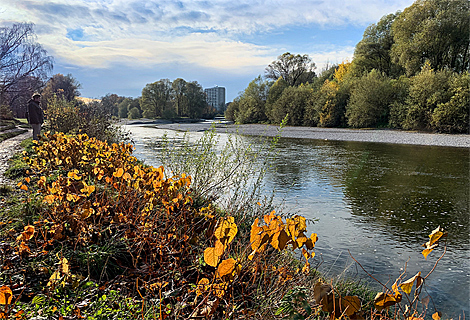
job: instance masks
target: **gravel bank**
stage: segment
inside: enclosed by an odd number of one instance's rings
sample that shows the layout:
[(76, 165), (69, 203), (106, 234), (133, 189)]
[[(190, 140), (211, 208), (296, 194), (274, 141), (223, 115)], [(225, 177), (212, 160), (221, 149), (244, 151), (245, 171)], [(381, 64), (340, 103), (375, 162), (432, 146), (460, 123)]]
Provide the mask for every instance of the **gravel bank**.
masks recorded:
[[(282, 137), (289, 138), (298, 138), (324, 140), (353, 141), (417, 145), (437, 146), (470, 148), (470, 135), (458, 134), (444, 134), (424, 133), (407, 131), (389, 130), (357, 129), (323, 128), (311, 127), (285, 127), (282, 131)], [(217, 123), (216, 128), (217, 132), (226, 133), (233, 133), (238, 132), (245, 135), (258, 135), (272, 136), (276, 135), (278, 131), (278, 126), (257, 124), (239, 125)], [(210, 122), (188, 124), (184, 123), (160, 124), (146, 124), (159, 129), (197, 132), (206, 130), (210, 128), (211, 124)], [(140, 122), (139, 125), (144, 125)]]

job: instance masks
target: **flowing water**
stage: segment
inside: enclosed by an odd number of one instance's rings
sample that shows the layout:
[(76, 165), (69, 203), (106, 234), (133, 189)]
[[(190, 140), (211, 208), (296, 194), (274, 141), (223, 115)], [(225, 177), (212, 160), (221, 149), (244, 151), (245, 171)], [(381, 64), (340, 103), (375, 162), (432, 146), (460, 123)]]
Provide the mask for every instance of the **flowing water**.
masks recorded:
[[(470, 313), (469, 204), (470, 178), (470, 156), (469, 149), (388, 144), (282, 138), (277, 146), (279, 153), (265, 179), (266, 185), (276, 190), (277, 198), (285, 200), (291, 211), (312, 219), (319, 218), (317, 223), (309, 225), (309, 232), (316, 232), (319, 237), (316, 247), (316, 258), (320, 271), (329, 276), (348, 277), (368, 282), (379, 291), (381, 286), (371, 279), (351, 257), (358, 261), (373, 277), (390, 287), (398, 276), (406, 270), (405, 280), (421, 271), (423, 277), (431, 270), (444, 248), (439, 248), (424, 259), (421, 245), (428, 241), (428, 236), (438, 225), (449, 232), (447, 252), (426, 282), (427, 291), (422, 293), (422, 297), (431, 296), (432, 300), (445, 317), (457, 318)], [(151, 165), (159, 165), (155, 151), (145, 145), (158, 139), (166, 132), (158, 129), (133, 126), (126, 126), (132, 133), (136, 148), (135, 156)], [(258, 139), (243, 137), (256, 145)], [(433, 310), (432, 301), (428, 307)], [(202, 133), (193, 133), (196, 137)]]

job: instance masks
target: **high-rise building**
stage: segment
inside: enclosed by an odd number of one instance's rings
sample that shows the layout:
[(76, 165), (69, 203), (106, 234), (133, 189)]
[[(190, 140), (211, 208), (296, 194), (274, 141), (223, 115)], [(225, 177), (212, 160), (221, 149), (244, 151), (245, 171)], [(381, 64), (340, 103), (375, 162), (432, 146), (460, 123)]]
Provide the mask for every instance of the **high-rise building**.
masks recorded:
[(207, 103), (217, 109), (218, 111), (223, 113), (225, 110), (225, 88), (216, 86), (216, 87), (204, 89), (204, 93), (206, 94), (206, 99)]

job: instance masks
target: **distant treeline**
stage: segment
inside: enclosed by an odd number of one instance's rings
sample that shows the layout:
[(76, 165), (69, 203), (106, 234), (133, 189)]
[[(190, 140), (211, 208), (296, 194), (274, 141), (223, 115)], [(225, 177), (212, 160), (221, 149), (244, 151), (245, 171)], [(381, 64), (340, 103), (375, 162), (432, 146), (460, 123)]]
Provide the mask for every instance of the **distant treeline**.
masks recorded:
[(326, 68), (318, 75), (313, 71), (315, 67), (308, 55), (296, 55), (288, 52), (280, 56), (267, 67), (264, 80), (260, 75), (229, 105), (225, 114), (227, 119), (240, 123), (280, 123), (288, 114), (288, 124), (296, 126), (347, 127), (363, 128), (368, 127), (385, 127), (455, 133), (469, 133), (470, 95), (470, 9), (468, 0), (419, 0), (403, 11), (383, 16), (378, 23), (370, 25), (365, 31), (362, 39), (356, 46), (353, 60)]

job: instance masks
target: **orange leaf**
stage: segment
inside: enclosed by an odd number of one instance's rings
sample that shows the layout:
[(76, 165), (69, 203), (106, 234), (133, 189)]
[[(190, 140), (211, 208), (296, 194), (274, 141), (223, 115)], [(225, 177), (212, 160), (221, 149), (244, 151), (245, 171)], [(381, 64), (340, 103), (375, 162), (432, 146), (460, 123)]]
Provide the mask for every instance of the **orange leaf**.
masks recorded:
[(432, 319), (435, 320), (440, 320), (442, 315), (442, 313), (438, 311), (439, 312), (435, 312), (432, 316)]
[(30, 225), (26, 226), (24, 228), (25, 231), (21, 233), (23, 241), (24, 240), (27, 241), (33, 237), (35, 231), (35, 227)]
[(114, 176), (118, 178), (122, 177), (124, 173), (124, 170), (121, 168), (120, 168), (115, 172), (113, 173), (113, 177)]
[(231, 275), (235, 268), (236, 261), (232, 258), (228, 258), (230, 259), (223, 260), (220, 264), (217, 269), (217, 276), (221, 278), (222, 277), (226, 275)]
[(7, 286), (4, 286), (0, 287), (0, 304), (5, 305), (10, 305), (12, 300), (12, 290)]
[(28, 187), (25, 185), (21, 185), (20, 189), (26, 191), (28, 190)]
[(206, 278), (202, 278), (198, 283), (196, 291), (196, 295), (199, 296), (204, 292), (207, 291), (210, 281)]
[(286, 247), (287, 243), (290, 239), (284, 229), (281, 229), (279, 232), (275, 233), (271, 242), (272, 246), (276, 249), (277, 249), (281, 251)]
[(51, 204), (54, 202), (55, 198), (55, 196), (51, 194), (45, 197), (44, 198), (44, 202), (48, 202), (46, 203)]
[(206, 263), (207, 264), (213, 267), (216, 267), (220, 259), (220, 256), (217, 254), (216, 249), (215, 247), (209, 247), (204, 250), (204, 260)]

